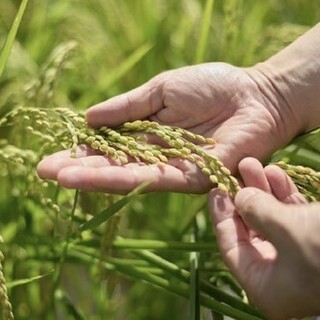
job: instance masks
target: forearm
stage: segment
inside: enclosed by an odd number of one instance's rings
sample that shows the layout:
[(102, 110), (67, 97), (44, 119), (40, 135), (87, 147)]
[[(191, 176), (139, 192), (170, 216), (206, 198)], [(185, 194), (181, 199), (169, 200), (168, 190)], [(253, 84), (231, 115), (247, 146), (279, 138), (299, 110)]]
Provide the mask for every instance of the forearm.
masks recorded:
[(292, 125), (296, 126), (296, 129), (291, 128), (293, 134), (305, 133), (320, 126), (320, 23), (319, 23), (287, 47), (264, 62), (257, 64), (254, 68), (262, 73), (270, 82), (271, 91), (275, 91), (279, 101), (279, 108), (283, 108), (292, 113)]

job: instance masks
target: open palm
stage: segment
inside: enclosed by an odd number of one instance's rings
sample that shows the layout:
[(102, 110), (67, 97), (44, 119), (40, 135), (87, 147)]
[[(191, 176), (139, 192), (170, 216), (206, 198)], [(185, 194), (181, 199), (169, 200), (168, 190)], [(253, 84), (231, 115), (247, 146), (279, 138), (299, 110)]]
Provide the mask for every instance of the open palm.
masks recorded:
[[(208, 137), (213, 137), (217, 142), (216, 147), (204, 146), (208, 152), (216, 155), (234, 174), (240, 160), (247, 156), (253, 156), (261, 160), (290, 140), (278, 103), (265, 77), (253, 68), (247, 69), (239, 68), (223, 63), (211, 63), (187, 67), (162, 73), (143, 85), (131, 91), (101, 103), (89, 109), (87, 115), (88, 124), (94, 127), (119, 125), (124, 122), (140, 119), (149, 119), (164, 124), (178, 126)], [(58, 180), (60, 184), (66, 187), (98, 191), (125, 193), (146, 180), (150, 182), (150, 190), (168, 190), (195, 193), (207, 191), (210, 185), (208, 180), (194, 164), (182, 159), (172, 159), (165, 166), (152, 165), (134, 162), (123, 165), (102, 155), (95, 154), (90, 148), (83, 146), (79, 150), (77, 159), (71, 159), (69, 151), (62, 151), (46, 158), (39, 164), (38, 169), (40, 177)]]

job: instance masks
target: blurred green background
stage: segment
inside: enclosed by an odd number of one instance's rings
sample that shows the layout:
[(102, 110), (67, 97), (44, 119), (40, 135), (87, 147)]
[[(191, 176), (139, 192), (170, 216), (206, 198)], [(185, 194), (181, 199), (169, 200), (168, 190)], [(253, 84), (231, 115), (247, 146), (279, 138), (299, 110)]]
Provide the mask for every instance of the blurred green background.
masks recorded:
[[(60, 190), (54, 184), (39, 181), (35, 172), (36, 163), (43, 155), (41, 140), (27, 138), (22, 123), (16, 122), (9, 128), (0, 129), (1, 164), (0, 227), (5, 243), (1, 247), (5, 255), (5, 274), (16, 319), (124, 319), (128, 320), (159, 319), (223, 319), (222, 312), (212, 311), (199, 301), (199, 279), (246, 302), (243, 292), (221, 261), (206, 206), (206, 196), (185, 195), (170, 193), (149, 194), (130, 199), (129, 204), (100, 227), (78, 236), (77, 225), (112, 204), (122, 200), (120, 196), (80, 193), (77, 208), (72, 210), (75, 194), (74, 190)], [(222, 61), (241, 66), (249, 66), (265, 59), (285, 46), (316, 23), (320, 17), (319, 0), (218, 0), (212, 1), (182, 0), (30, 0), (28, 5), (4, 73), (0, 80), (0, 117), (19, 105), (43, 108), (65, 107), (82, 110), (101, 101), (136, 87), (162, 71), (201, 62)], [(186, 298), (174, 291), (183, 281), (146, 258), (146, 249), (170, 245), (174, 248), (154, 250), (157, 256), (191, 272), (191, 283), (184, 291), (191, 294)], [(4, 42), (20, 4), (18, 0), (0, 0), (0, 44)], [(302, 144), (304, 152), (298, 154), (297, 161), (319, 168), (320, 160), (310, 140), (311, 145)], [(168, 280), (167, 291), (151, 285), (155, 279), (143, 279), (144, 275), (156, 275), (156, 279)], [(199, 243), (196, 257), (187, 249), (178, 246), (186, 241)], [(281, 151), (280, 157), (292, 157), (292, 147)], [(138, 240), (140, 250), (132, 251), (133, 242), (125, 238)], [(14, 156), (24, 158), (21, 164), (14, 162)], [(70, 228), (71, 211), (77, 217)], [(132, 274), (134, 266), (143, 274)], [(27, 157), (24, 149), (32, 150), (32, 155)], [(202, 244), (210, 244), (210, 248), (201, 248)], [(141, 240), (158, 240), (148, 243)], [(17, 147), (9, 150), (8, 145)], [(206, 39), (205, 30), (209, 32)]]

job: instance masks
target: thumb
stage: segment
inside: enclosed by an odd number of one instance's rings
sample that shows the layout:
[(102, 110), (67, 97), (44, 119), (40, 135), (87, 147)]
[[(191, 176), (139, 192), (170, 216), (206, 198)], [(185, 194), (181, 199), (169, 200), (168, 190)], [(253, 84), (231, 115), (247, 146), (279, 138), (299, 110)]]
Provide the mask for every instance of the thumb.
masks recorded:
[(279, 201), (273, 196), (259, 189), (248, 187), (239, 191), (235, 198), (235, 205), (238, 212), (248, 227), (256, 231), (260, 234), (264, 236), (278, 248), (284, 246), (284, 241), (286, 237), (288, 224), (288, 214), (291, 209), (289, 205), (285, 205)]
[(165, 76), (165, 75), (160, 75), (152, 79), (146, 83), (130, 91), (100, 103), (88, 109), (86, 113), (86, 118), (90, 126), (95, 127), (100, 127), (104, 125), (111, 126), (119, 125), (127, 121), (131, 121), (135, 120), (144, 119), (159, 111), (163, 107), (162, 98), (162, 92)]

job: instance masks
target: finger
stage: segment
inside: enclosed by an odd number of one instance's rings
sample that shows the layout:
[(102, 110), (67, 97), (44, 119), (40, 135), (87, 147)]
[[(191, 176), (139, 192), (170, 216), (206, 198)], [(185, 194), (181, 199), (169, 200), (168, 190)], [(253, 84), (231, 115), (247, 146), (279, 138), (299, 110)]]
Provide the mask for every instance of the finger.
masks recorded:
[[(238, 166), (240, 174), (242, 178), (244, 186), (249, 187), (255, 187), (271, 194), (271, 188), (268, 181), (267, 177), (261, 162), (256, 159), (251, 157), (248, 157), (241, 160)], [(257, 232), (253, 230), (250, 230), (250, 234), (252, 239), (258, 237), (262, 239), (261, 235), (257, 234)]]
[[(87, 145), (79, 145), (76, 150), (76, 158), (89, 156), (98, 154), (100, 153)], [(66, 149), (68, 150), (62, 150), (45, 157), (46, 158), (58, 159), (59, 158), (71, 158), (71, 149)]]
[(52, 156), (45, 158), (38, 164), (37, 171), (40, 178), (45, 179), (49, 179), (56, 180), (59, 172), (63, 169), (69, 167), (86, 167), (99, 168), (109, 166), (120, 166), (121, 164), (120, 160), (116, 160), (99, 155), (75, 158), (67, 157), (59, 157), (56, 155), (52, 155)]
[(209, 193), (209, 206), (215, 227), (217, 239), (220, 249), (226, 263), (241, 283), (246, 283), (248, 274), (247, 270), (253, 265), (262, 262), (265, 257), (252, 245), (249, 233), (241, 218), (237, 213), (231, 198), (227, 193), (224, 193), (216, 189), (215, 189)]
[(114, 126), (119, 125), (127, 121), (131, 121), (146, 118), (154, 114), (163, 107), (162, 96), (163, 80), (165, 76), (160, 75), (141, 86), (128, 92), (115, 97), (100, 103), (88, 109), (86, 116), (89, 125), (93, 127), (100, 127), (105, 125), (110, 126)]
[(131, 163), (123, 166), (96, 167), (98, 168), (89, 167), (75, 166), (65, 167), (58, 172), (57, 179), (60, 185), (64, 187), (81, 189), (89, 191), (108, 192), (123, 194), (127, 193), (135, 188), (145, 181), (150, 183), (146, 191), (159, 191), (163, 190), (181, 192), (197, 192), (199, 187), (195, 184), (190, 184), (188, 177), (184, 175), (182, 171), (173, 166), (167, 165), (147, 165), (143, 163)]
[[(109, 168), (121, 167), (134, 170), (137, 166), (139, 173), (142, 166), (147, 167), (151, 165), (136, 161), (135, 159), (128, 157), (129, 163), (124, 165), (118, 160), (113, 159), (103, 155), (97, 155), (94, 150), (86, 146), (82, 146), (77, 149), (77, 158), (70, 158), (70, 150), (61, 151), (45, 158), (38, 164), (37, 170), (40, 177), (44, 179), (49, 179), (58, 180), (59, 173), (64, 169), (73, 167), (77, 167), (81, 172), (78, 178), (77, 182), (68, 183), (68, 178), (66, 178), (66, 187), (75, 188), (85, 188), (88, 184), (86, 181), (86, 173), (91, 174), (90, 168), (95, 169), (111, 167)], [(194, 193), (201, 193), (205, 192), (209, 189), (210, 183), (208, 177), (202, 173), (200, 169), (195, 164), (183, 159), (177, 158), (171, 158), (166, 165), (160, 164), (161, 169), (164, 166), (167, 170), (158, 170), (151, 187), (149, 189), (153, 191), (160, 190)], [(113, 174), (111, 178), (106, 180), (109, 184), (108, 188), (104, 189), (100, 187), (96, 190), (93, 189), (94, 181), (89, 190), (98, 191), (112, 192), (112, 183), (114, 176)], [(128, 184), (124, 184), (122, 189), (117, 187), (114, 191), (117, 193), (121, 189), (123, 194), (130, 191), (137, 185), (129, 182)], [(142, 172), (140, 177), (142, 181), (143, 177), (150, 178), (149, 175)], [(119, 174), (127, 174), (126, 170), (118, 170)], [(60, 181), (64, 183), (64, 178)], [(145, 172), (149, 169), (143, 169)], [(99, 179), (98, 175), (95, 176)]]
[(303, 196), (298, 190), (296, 186), (290, 178), (282, 169), (275, 165), (270, 165), (265, 168), (265, 172), (273, 193), (276, 198), (283, 202), (288, 203), (297, 203), (295, 204), (307, 203), (306, 199)]
[(249, 187), (243, 189), (238, 192), (235, 198), (235, 204), (238, 211), (246, 224), (251, 228), (264, 236), (268, 239), (278, 248), (282, 248), (285, 244), (288, 217), (287, 213), (291, 209), (276, 199), (275, 197), (256, 188)]
[(271, 193), (271, 188), (268, 181), (266, 174), (262, 165), (258, 160), (254, 158), (248, 157), (240, 161), (239, 166), (239, 171), (243, 180), (245, 186), (255, 187), (267, 192)]
[(121, 165), (121, 161), (113, 159), (101, 154), (97, 151), (86, 145), (79, 145), (76, 150), (76, 158), (71, 157), (71, 149), (65, 150), (60, 151), (45, 157), (40, 161), (37, 167), (37, 172), (40, 178), (47, 179), (52, 179), (56, 180), (57, 175), (60, 170), (65, 167), (73, 166), (96, 167), (100, 167), (108, 165)]

